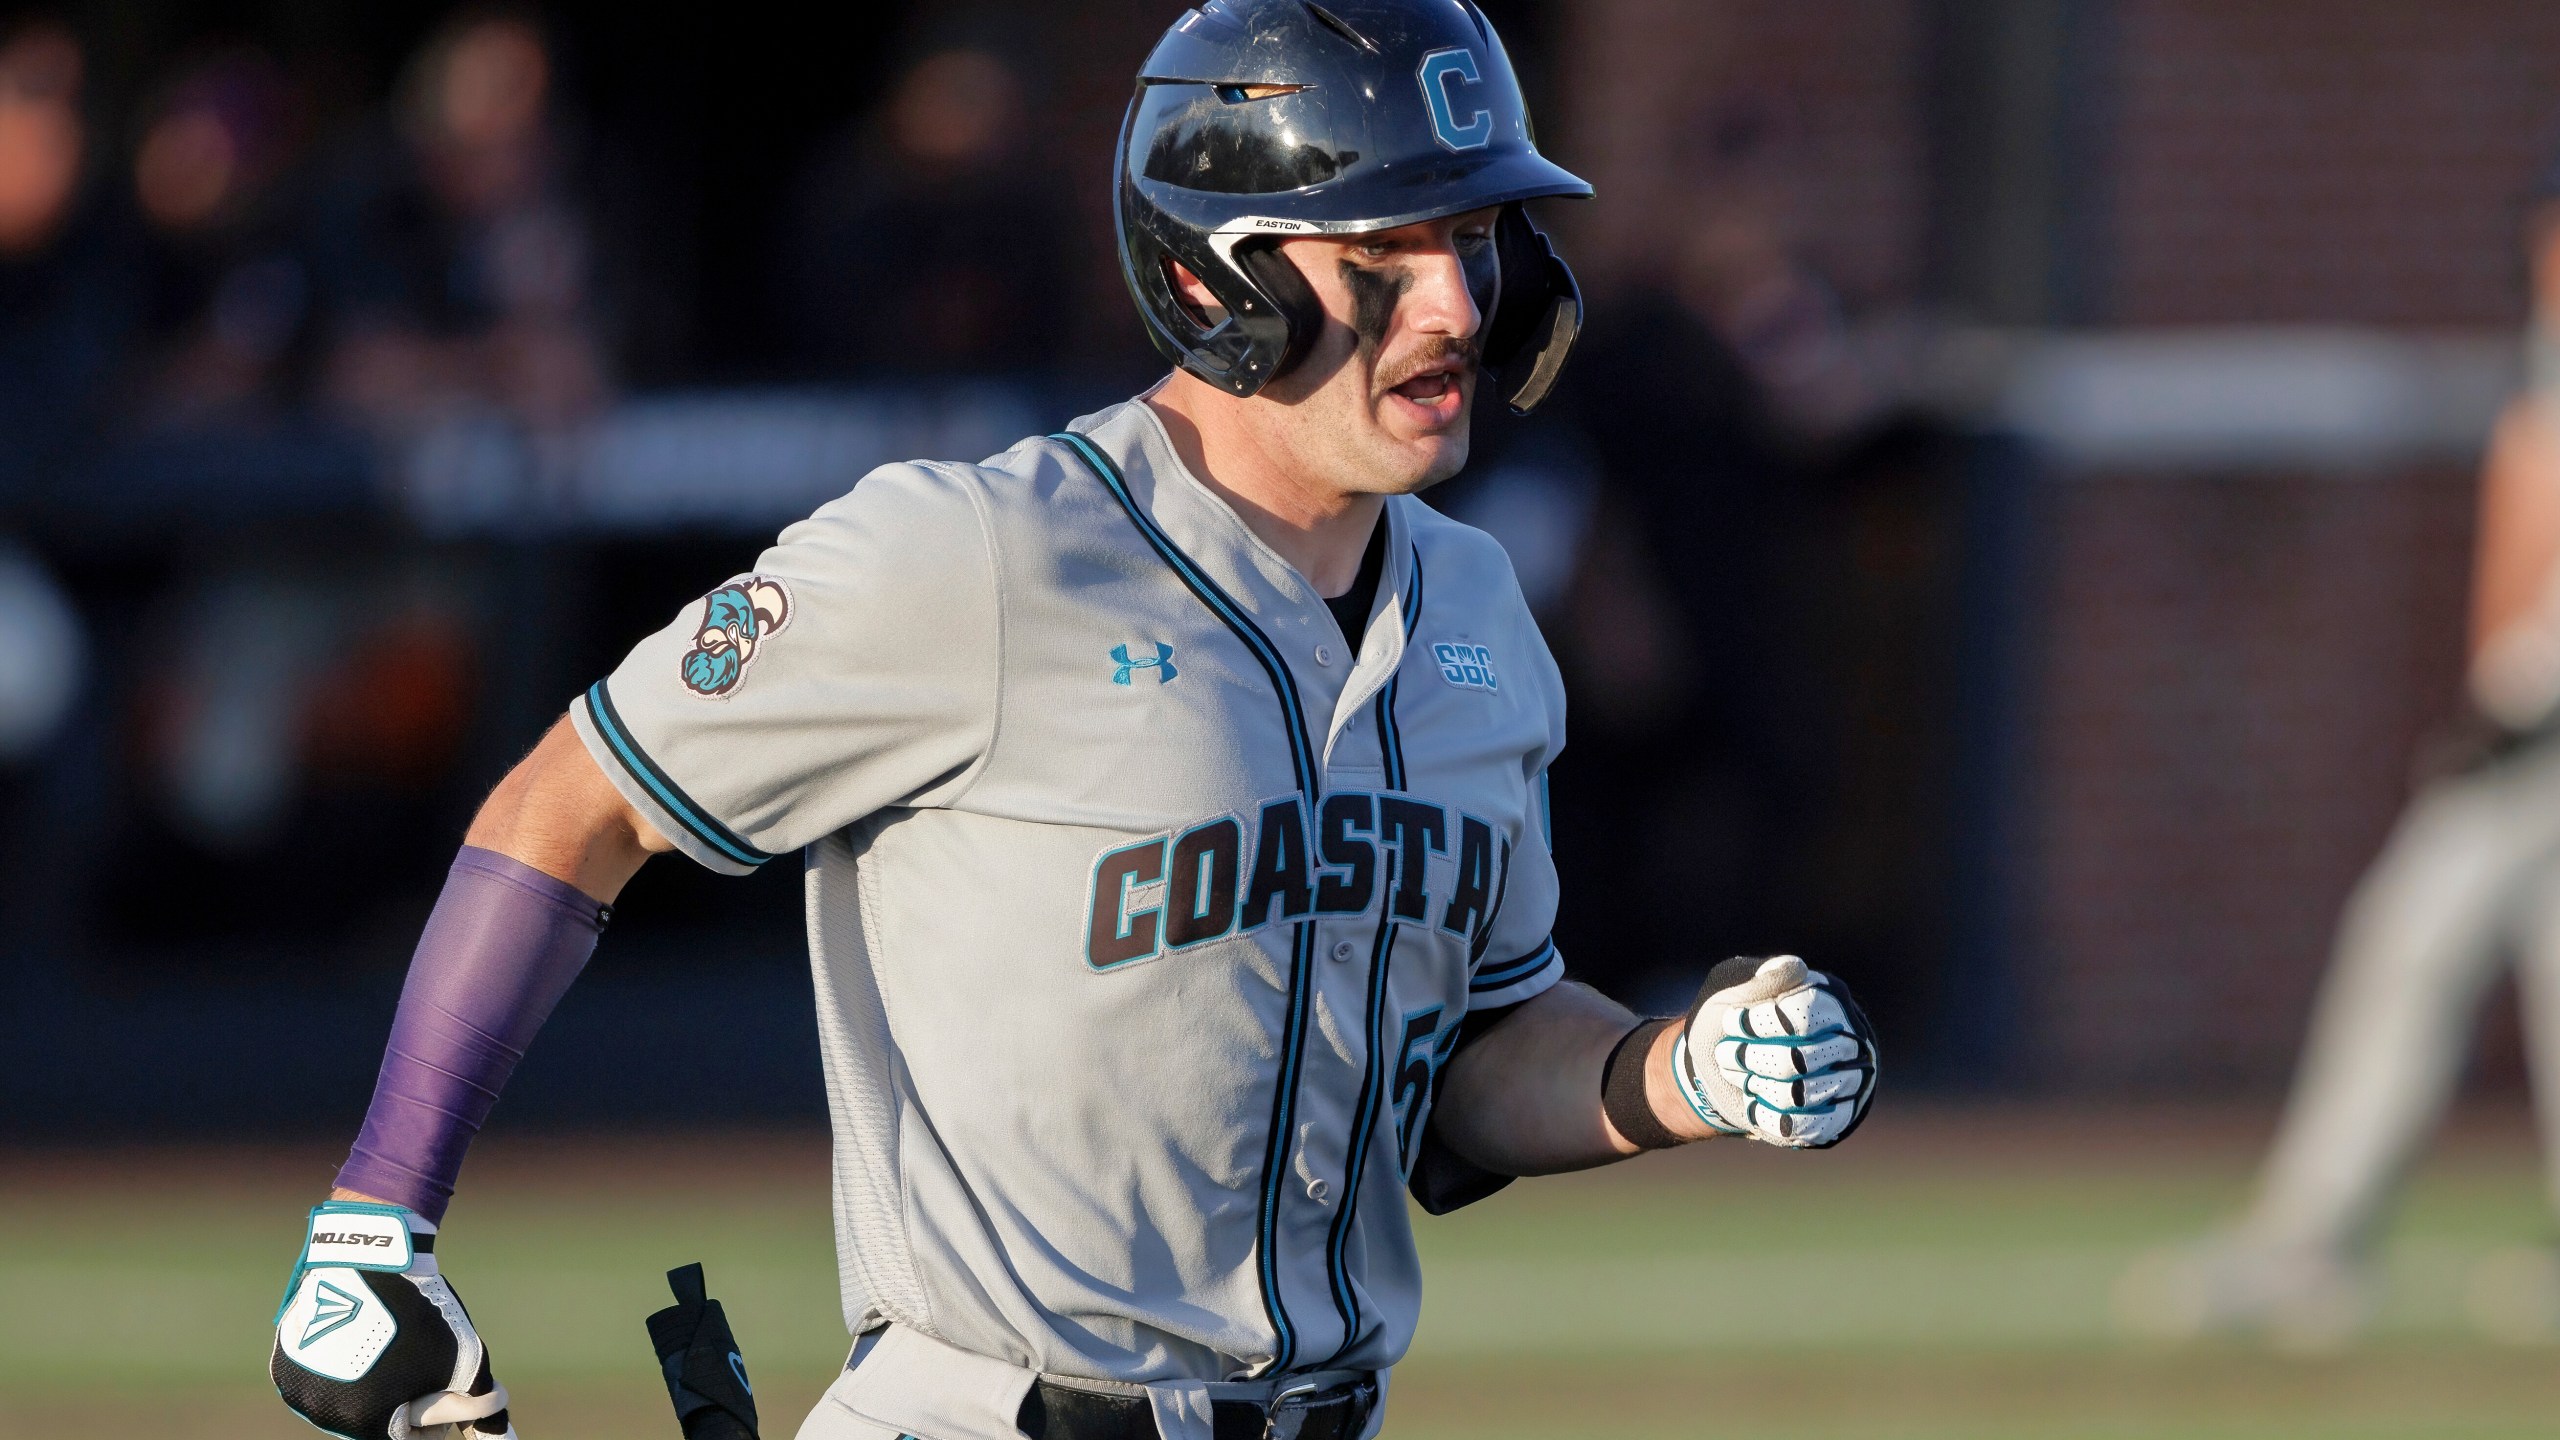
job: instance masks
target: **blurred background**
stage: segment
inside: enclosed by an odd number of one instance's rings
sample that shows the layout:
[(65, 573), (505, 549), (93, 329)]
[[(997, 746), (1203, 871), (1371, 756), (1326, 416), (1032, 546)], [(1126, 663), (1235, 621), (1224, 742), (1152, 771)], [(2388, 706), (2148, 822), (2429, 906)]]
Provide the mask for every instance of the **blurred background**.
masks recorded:
[[(1866, 1158), (1685, 1155), (1507, 1196), (1426, 1230), (1439, 1287), (1390, 1434), (2524, 1434), (2560, 1400), (2550, 1353), (2482, 1340), (2480, 1277), (2551, 1230), (2538, 1199), (2512, 1003), (2492, 999), (2455, 1134), (2395, 1232), (2378, 1349), (2350, 1361), (2126, 1348), (2110, 1337), (2106, 1289), (2128, 1255), (2231, 1209), (2293, 1060), (2340, 905), (2406, 797), (2419, 740), (2457, 712), (2482, 447), (2526, 373), (2530, 223), (2560, 142), (2560, 9), (2528, 0), (1484, 0), (1529, 88), (1544, 148), (1600, 192), (1543, 212), (1592, 302), (1585, 343), (1556, 403), (1529, 421), (1481, 414), (1477, 462), (1431, 500), (1503, 539), (1568, 677), (1573, 745), (1554, 773), (1564, 949), (1579, 976), (1641, 1007), (1671, 1008), (1723, 954), (1796, 949), (1850, 978), (1883, 1032), (1894, 1076)], [(291, 1433), (257, 1371), (271, 1286), (362, 1110), (409, 948), (477, 798), (621, 649), (881, 461), (983, 455), (1136, 391), (1158, 374), (1111, 260), (1108, 162), (1130, 75), (1178, 6), (1165, 0), (886, 0), (820, 17), (769, 6), (119, 0), (12, 12), (0, 25), (0, 1017), (0, 1435)], [(825, 1253), (823, 1108), (794, 874), (726, 881), (672, 862), (650, 868), (507, 1096), (453, 1228), (488, 1237), (477, 1290), (531, 1436), (659, 1433), (639, 1326), (659, 1270), (698, 1256), (782, 1374), (768, 1428), (795, 1423), (839, 1348)], [(1811, 1273), (1847, 1311), (1743, 1327), (1717, 1298)], [(1781, 1404), (1759, 1344), (1822, 1349), (1817, 1394)], [(166, 1224), (208, 1237), (137, 1254), (126, 1236)]]

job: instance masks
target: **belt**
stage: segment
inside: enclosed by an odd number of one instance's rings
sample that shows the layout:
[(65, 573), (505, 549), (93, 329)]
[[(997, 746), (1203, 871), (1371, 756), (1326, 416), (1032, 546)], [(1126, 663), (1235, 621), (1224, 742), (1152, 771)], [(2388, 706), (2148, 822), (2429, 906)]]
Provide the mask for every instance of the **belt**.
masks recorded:
[[(1360, 1440), (1377, 1401), (1379, 1388), (1374, 1376), (1321, 1388), (1311, 1383), (1279, 1388), (1267, 1404), (1216, 1398), (1212, 1403), (1214, 1440)], [(1158, 1425), (1146, 1396), (1083, 1390), (1041, 1379), (1026, 1393), (1016, 1425), (1031, 1440), (1158, 1440)]]

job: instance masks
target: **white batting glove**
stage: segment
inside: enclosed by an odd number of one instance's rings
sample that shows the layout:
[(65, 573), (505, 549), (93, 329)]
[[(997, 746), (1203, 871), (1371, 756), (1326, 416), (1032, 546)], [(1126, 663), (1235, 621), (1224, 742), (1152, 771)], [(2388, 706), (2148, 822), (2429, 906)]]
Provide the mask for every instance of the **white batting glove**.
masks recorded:
[(305, 1245), (278, 1313), (269, 1375), (287, 1406), (318, 1429), (346, 1440), (514, 1440), (505, 1388), (493, 1380), (485, 1347), (458, 1297), (438, 1269), (433, 1249), (434, 1227), (401, 1206), (333, 1201), (313, 1209)]
[(1863, 1120), (1878, 1078), (1878, 1058), (1869, 1023), (1843, 985), (1792, 955), (1762, 960), (1743, 956), (1720, 963), (1711, 973), (1673, 1054), (1674, 1072), (1684, 1096), (1703, 1121), (1724, 1133), (1744, 1135), (1783, 1148), (1826, 1148), (1843, 1140)]

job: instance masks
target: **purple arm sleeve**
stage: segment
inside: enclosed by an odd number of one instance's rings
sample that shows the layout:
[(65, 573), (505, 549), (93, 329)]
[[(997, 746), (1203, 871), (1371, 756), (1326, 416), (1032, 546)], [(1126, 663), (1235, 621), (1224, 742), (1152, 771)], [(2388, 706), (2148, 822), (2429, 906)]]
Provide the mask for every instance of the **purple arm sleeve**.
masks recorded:
[(529, 1043), (592, 953), (611, 910), (565, 883), (497, 852), (465, 845), (457, 857), (412, 959), (370, 1108), (337, 1186), (412, 1208), (431, 1221), (440, 1221), (468, 1146)]

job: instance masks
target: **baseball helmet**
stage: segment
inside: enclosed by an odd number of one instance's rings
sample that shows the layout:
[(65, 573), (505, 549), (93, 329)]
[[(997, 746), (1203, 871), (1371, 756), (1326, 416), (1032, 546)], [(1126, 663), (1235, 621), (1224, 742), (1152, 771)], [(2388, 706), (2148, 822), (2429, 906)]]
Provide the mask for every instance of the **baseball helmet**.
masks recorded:
[[(1484, 317), (1477, 344), (1503, 401), (1525, 414), (1549, 394), (1582, 319), (1574, 277), (1521, 204), (1538, 196), (1589, 197), (1591, 186), (1538, 153), (1518, 83), (1501, 42), (1473, 0), (1206, 0), (1171, 26), (1142, 67), (1117, 146), (1116, 240), (1124, 277), (1154, 344), (1171, 362), (1238, 396), (1251, 396), (1298, 361), (1324, 322), (1321, 307), (1295, 266), (1277, 251), (1285, 237), (1378, 231), (1498, 205), (1494, 250), (1500, 272), (1469, 276)], [(1176, 262), (1201, 280), (1225, 314), (1211, 321), (1179, 297), (1168, 265)]]

